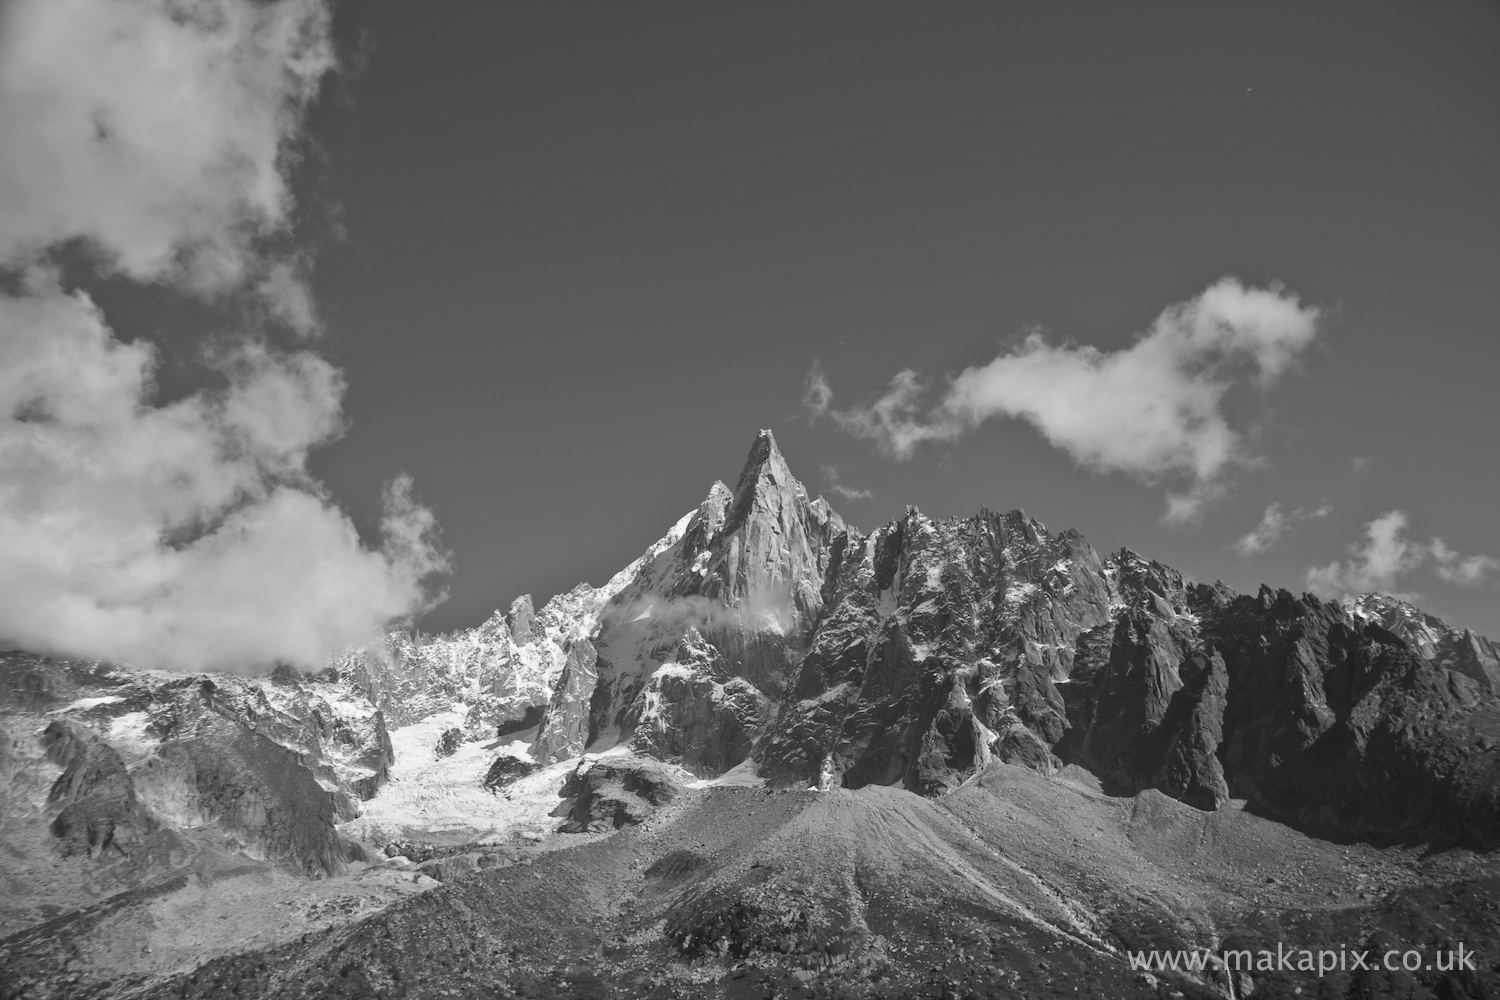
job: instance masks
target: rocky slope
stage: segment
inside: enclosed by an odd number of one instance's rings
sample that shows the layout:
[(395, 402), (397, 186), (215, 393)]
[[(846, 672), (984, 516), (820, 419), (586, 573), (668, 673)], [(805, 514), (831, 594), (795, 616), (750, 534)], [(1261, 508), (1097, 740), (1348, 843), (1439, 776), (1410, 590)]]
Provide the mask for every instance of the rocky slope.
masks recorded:
[[(474, 873), (363, 919), (269, 949), (217, 960), (141, 991), (149, 997), (261, 997), (848, 998), (886, 997), (1129, 998), (1490, 997), (1500, 963), (1500, 915), (1493, 909), (1500, 878), (1485, 858), (1328, 843), (1233, 807), (1207, 814), (1151, 790), (1126, 798), (1108, 795), (1076, 767), (1049, 777), (998, 762), (958, 789), (934, 799), (879, 785), (825, 792), (738, 787), (677, 790), (646, 822), (524, 861)], [(1291, 967), (1146, 973), (1130, 967), (1130, 953), (1146, 949), (1266, 950), (1341, 945), (1378, 955), (1396, 946), (1431, 957), (1461, 942), (1473, 957), (1473, 970), (1334, 970), (1328, 975)], [(600, 792), (622, 802), (620, 771), (609, 769)]]

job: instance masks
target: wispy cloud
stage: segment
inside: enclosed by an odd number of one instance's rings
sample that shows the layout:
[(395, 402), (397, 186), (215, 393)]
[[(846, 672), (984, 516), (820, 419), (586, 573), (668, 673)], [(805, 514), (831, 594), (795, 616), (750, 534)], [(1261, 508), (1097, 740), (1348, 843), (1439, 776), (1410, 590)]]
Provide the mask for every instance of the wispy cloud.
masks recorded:
[(1402, 579), (1429, 564), (1441, 580), (1461, 586), (1479, 586), (1492, 573), (1500, 569), (1500, 560), (1486, 555), (1461, 556), (1437, 537), (1423, 544), (1407, 537), (1409, 518), (1403, 510), (1393, 510), (1380, 515), (1366, 525), (1364, 542), (1350, 547), (1351, 559), (1306, 570), (1306, 582), (1309, 590), (1324, 597), (1352, 597), (1369, 592), (1387, 593), (1408, 600), (1415, 600), (1420, 594), (1399, 591)]
[(829, 491), (842, 498), (849, 501), (873, 499), (874, 494), (870, 490), (850, 487), (842, 482), (837, 467), (833, 465), (823, 466), (823, 472), (828, 484)]
[(1435, 565), (1435, 570), (1439, 578), (1449, 583), (1464, 587), (1475, 587), (1481, 585), (1490, 574), (1500, 570), (1500, 559), (1485, 555), (1460, 556), (1440, 539), (1434, 537), (1429, 546)]
[(1297, 508), (1287, 513), (1280, 503), (1273, 501), (1266, 508), (1256, 528), (1235, 542), (1233, 548), (1241, 555), (1247, 558), (1264, 552), (1276, 543), (1294, 524), (1302, 521), (1322, 519), (1332, 513), (1332, 507), (1326, 502), (1314, 508)]
[(953, 440), (995, 417), (1026, 420), (1082, 466), (1102, 471), (1127, 473), (1148, 482), (1176, 479), (1183, 487), (1167, 495), (1167, 521), (1189, 522), (1225, 490), (1230, 471), (1259, 462), (1224, 412), (1224, 400), (1237, 385), (1263, 391), (1287, 375), (1317, 337), (1320, 314), (1280, 287), (1253, 288), (1226, 277), (1189, 301), (1171, 306), (1129, 347), (1109, 353), (1087, 345), (1053, 342), (1043, 331), (1033, 331), (985, 365), (968, 368), (944, 386), (935, 404), (923, 406), (930, 386), (913, 368), (893, 376), (885, 393), (870, 404), (838, 409), (823, 369), (816, 363), (807, 378), (806, 405), (812, 416), (827, 416), (850, 433), (873, 441), (898, 460), (906, 459), (924, 442)]
[(1368, 470), (1374, 461), (1373, 457), (1361, 456), (1354, 456), (1351, 460), (1351, 472), (1354, 474), (1360, 474)]
[(822, 368), (821, 361), (815, 359), (805, 379), (803, 406), (810, 416), (816, 419), (829, 413), (833, 395), (831, 387)]
[[(308, 108), (335, 62), (323, 0), (201, 0), (14, 0), (0, 8), (0, 268), (9, 278), (0, 298), (0, 567), (0, 643), (38, 651), (175, 668), (262, 669), (280, 661), (308, 667), (429, 605), (432, 577), (447, 568), (432, 513), (416, 502), (410, 480), (400, 476), (386, 487), (380, 544), (370, 547), (307, 469), (308, 452), (343, 433), (344, 375), (308, 346), (319, 324), (305, 281), (308, 259), (291, 247), (293, 208), (288, 176)], [(99, 306), (51, 266), (59, 246), (81, 244), (103, 273), (200, 297), (242, 299), (302, 335), (292, 346), (277, 345), (277, 327), (221, 338), (207, 355), (206, 389), (164, 400), (154, 379), (165, 358), (151, 343), (117, 338)]]

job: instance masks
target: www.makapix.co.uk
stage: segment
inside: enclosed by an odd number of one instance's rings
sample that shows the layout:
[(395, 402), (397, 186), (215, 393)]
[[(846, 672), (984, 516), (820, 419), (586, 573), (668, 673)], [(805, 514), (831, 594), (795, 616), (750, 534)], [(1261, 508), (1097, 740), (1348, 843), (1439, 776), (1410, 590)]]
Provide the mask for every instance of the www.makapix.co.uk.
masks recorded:
[(1337, 949), (1290, 948), (1279, 942), (1274, 950), (1227, 949), (1161, 950), (1127, 952), (1131, 970), (1157, 972), (1201, 972), (1218, 969), (1230, 972), (1309, 972), (1321, 977), (1337, 972), (1378, 971), (1475, 971), (1474, 952), (1460, 942), (1455, 949), (1438, 949), (1429, 953), (1419, 949), (1359, 950), (1340, 945)]

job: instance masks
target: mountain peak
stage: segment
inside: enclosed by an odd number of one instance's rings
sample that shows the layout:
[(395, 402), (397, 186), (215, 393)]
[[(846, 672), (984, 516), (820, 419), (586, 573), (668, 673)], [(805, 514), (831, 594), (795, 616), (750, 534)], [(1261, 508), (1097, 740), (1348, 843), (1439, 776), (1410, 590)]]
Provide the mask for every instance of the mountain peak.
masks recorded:
[(808, 497), (805, 488), (792, 474), (776, 443), (773, 433), (768, 429), (761, 429), (755, 438), (734, 489), (732, 505), (727, 520), (731, 526), (741, 525), (748, 518), (757, 505), (781, 507), (779, 503), (770, 502), (772, 497)]
[[(747, 601), (756, 606), (784, 605), (804, 622), (811, 622), (821, 607), (821, 595), (831, 547), (847, 526), (824, 502), (813, 503), (804, 486), (791, 473), (770, 430), (759, 431), (722, 514), (722, 522), (693, 535), (692, 546), (708, 545), (707, 553), (691, 572), (675, 585), (676, 592), (700, 594), (735, 606)], [(710, 499), (729, 493), (718, 486)]]
[(754, 440), (737, 483), (736, 492), (750, 479), (757, 478), (768, 470), (773, 472), (787, 470), (787, 465), (777, 445), (773, 432), (768, 429), (761, 429)]

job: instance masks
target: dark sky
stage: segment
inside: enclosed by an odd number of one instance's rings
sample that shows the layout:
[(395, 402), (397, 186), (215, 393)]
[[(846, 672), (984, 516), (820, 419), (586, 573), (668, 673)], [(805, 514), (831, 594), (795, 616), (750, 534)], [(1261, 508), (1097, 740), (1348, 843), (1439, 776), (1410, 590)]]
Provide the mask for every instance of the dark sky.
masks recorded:
[[(1202, 578), (1301, 589), (1305, 569), (1343, 558), (1373, 517), (1401, 508), (1417, 542), (1440, 536), (1458, 553), (1497, 555), (1496, 383), (1500, 306), (1500, 7), (1494, 4), (496, 3), (356, 0), (337, 7), (339, 38), (364, 59), (317, 111), (320, 197), (335, 204), (345, 237), (321, 251), (314, 284), (330, 328), (329, 351), (350, 375), (349, 434), (316, 456), (314, 467), (362, 524), (373, 521), (381, 481), (404, 469), (439, 515), (457, 563), (449, 600), (422, 622), (428, 630), (470, 626), (523, 591), (541, 600), (582, 580), (601, 584), (699, 501), (715, 478), (733, 480), (758, 428), (772, 427), (792, 467), (815, 493), (832, 485), (826, 467), (874, 497), (833, 504), (866, 531), (914, 504), (935, 517), (1021, 506), (1052, 528), (1077, 527), (1101, 550), (1127, 545)], [(1326, 312), (1325, 332), (1300, 373), (1273, 390), (1254, 446), (1267, 463), (1243, 474), (1196, 528), (1162, 525), (1162, 486), (1081, 469), (1024, 423), (997, 421), (901, 463), (799, 411), (804, 375), (817, 357), (843, 401), (869, 399), (905, 366), (938, 378), (994, 357), (1000, 341), (1033, 324), (1106, 351), (1126, 347), (1159, 313), (1227, 274), (1286, 287)], [(1434, 612), (1500, 637), (1500, 593), (1493, 573), (1477, 587), (1457, 588), (1419, 566), (1400, 582)], [(1229, 549), (1271, 502), (1334, 508), (1251, 560)]]

